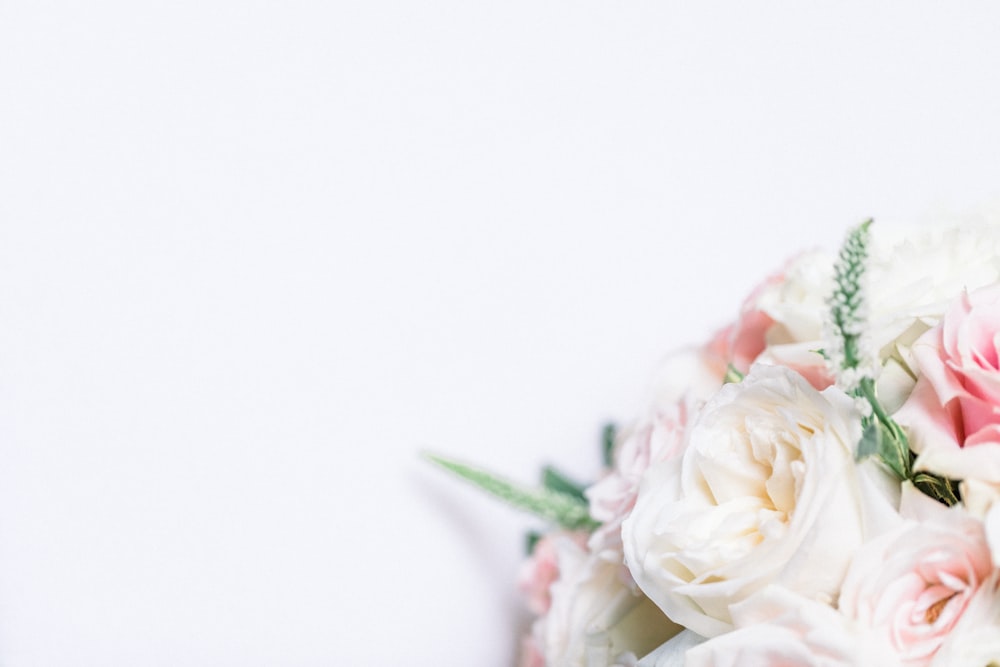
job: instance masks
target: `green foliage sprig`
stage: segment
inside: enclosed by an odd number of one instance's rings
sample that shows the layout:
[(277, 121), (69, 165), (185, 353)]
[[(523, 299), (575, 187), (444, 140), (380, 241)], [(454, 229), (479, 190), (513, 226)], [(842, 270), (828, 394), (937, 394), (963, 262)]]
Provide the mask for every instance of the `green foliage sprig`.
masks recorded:
[(958, 485), (954, 481), (924, 472), (914, 473), (912, 466), (915, 456), (911, 449), (905, 432), (887, 413), (877, 397), (874, 376), (876, 361), (868, 357), (863, 336), (867, 326), (867, 307), (864, 281), (868, 255), (869, 229), (873, 221), (870, 219), (849, 232), (834, 266), (835, 290), (829, 301), (833, 334), (830, 346), (824, 353), (837, 375), (838, 385), (861, 402), (865, 407), (862, 423), (863, 432), (855, 454), (858, 460), (875, 457), (900, 480), (910, 480), (924, 493), (949, 506), (959, 502)]
[(570, 530), (594, 530), (599, 524), (590, 517), (587, 502), (582, 493), (582, 488), (550, 467), (544, 471), (542, 487), (529, 487), (505, 479), (485, 470), (431, 454), (424, 454), (428, 460), (455, 474), (494, 496), (513, 506)]

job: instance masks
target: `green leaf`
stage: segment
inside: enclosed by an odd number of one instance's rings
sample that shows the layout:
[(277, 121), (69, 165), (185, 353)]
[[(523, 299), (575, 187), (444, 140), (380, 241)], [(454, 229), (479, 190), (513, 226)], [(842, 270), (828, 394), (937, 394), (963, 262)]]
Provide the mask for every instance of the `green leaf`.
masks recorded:
[(925, 494), (948, 506), (956, 505), (960, 500), (959, 488), (957, 482), (939, 476), (924, 472), (919, 472), (913, 475), (913, 482), (916, 487)]
[(584, 492), (585, 486), (571, 480), (552, 466), (547, 466), (543, 468), (542, 477), (542, 482), (544, 487), (549, 490), (570, 495), (585, 503), (587, 502)]
[(536, 545), (543, 535), (537, 531), (529, 531), (525, 537), (526, 556), (531, 556), (534, 550)]
[(613, 466), (614, 447), (618, 429), (615, 424), (609, 422), (603, 427), (601, 439), (602, 453), (602, 459), (605, 467), (609, 468)]
[(883, 463), (901, 480), (906, 479), (910, 476), (909, 457), (909, 449), (905, 442), (900, 440), (883, 422), (878, 425), (882, 433), (881, 446), (878, 454)]
[(875, 422), (869, 421), (863, 431), (862, 437), (858, 445), (856, 455), (856, 460), (860, 461), (868, 458), (872, 456), (877, 456), (881, 446), (881, 439), (882, 431), (879, 424)]
[(863, 419), (864, 433), (858, 447), (857, 456), (859, 460), (868, 456), (874, 455), (900, 479), (910, 479), (912, 475), (912, 456), (905, 432), (885, 411), (877, 397), (874, 381), (867, 377), (862, 379), (854, 395), (866, 400), (872, 408), (872, 415)]
[(466, 480), (483, 490), (517, 508), (526, 511), (571, 530), (591, 530), (600, 525), (589, 516), (587, 504), (574, 496), (545, 488), (532, 488), (509, 481), (482, 469), (430, 454), (424, 454), (428, 460)]
[(860, 461), (874, 456), (900, 480), (906, 479), (910, 476), (909, 457), (909, 449), (905, 441), (901, 441), (891, 429), (876, 419), (870, 418), (864, 420), (864, 428), (862, 436), (857, 448), (856, 459)]
[(857, 448), (858, 460), (874, 456), (900, 479), (910, 479), (912, 475), (910, 449), (905, 432), (886, 412), (876, 395), (876, 389), (871, 367), (877, 364), (877, 360), (868, 358), (868, 351), (862, 349), (862, 335), (867, 327), (863, 279), (867, 266), (869, 229), (873, 221), (869, 219), (848, 234), (834, 266), (835, 289), (829, 300), (831, 318), (836, 335), (823, 355), (835, 368), (839, 385), (850, 394), (867, 402), (872, 412), (862, 420), (863, 434)]
[(729, 363), (723, 380), (723, 384), (743, 382), (742, 381), (746, 375), (738, 370), (735, 366)]

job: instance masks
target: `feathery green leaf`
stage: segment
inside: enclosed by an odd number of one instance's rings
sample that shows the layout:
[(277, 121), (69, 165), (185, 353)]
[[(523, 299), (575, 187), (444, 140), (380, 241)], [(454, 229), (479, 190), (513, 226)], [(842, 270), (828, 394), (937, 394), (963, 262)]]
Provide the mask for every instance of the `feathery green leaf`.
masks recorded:
[(829, 301), (831, 309), (831, 318), (836, 340), (831, 341), (831, 349), (825, 350), (827, 359), (835, 366), (839, 385), (855, 397), (863, 400), (871, 407), (870, 413), (862, 418), (863, 434), (856, 451), (857, 460), (874, 456), (900, 479), (910, 479), (912, 475), (910, 447), (905, 432), (886, 412), (877, 397), (873, 373), (874, 360), (867, 358), (866, 351), (862, 349), (862, 335), (867, 325), (865, 295), (862, 281), (867, 267), (869, 229), (873, 221), (869, 219), (849, 233), (841, 249), (834, 267), (835, 290)]
[(575, 496), (545, 488), (531, 488), (504, 479), (485, 470), (457, 462), (431, 454), (424, 454), (428, 460), (472, 483), (481, 489), (517, 508), (526, 511), (571, 530), (591, 530), (600, 525), (589, 516), (587, 504)]

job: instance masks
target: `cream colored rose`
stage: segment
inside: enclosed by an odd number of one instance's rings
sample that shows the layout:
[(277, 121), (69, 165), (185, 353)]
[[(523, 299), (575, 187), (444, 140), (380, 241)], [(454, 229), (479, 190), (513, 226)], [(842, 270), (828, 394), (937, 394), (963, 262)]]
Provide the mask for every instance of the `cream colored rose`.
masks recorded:
[(915, 229), (875, 226), (869, 262), (869, 303), (873, 342), (879, 346), (882, 359), (894, 353), (888, 346), (899, 340), (914, 339), (938, 322), (953, 299), (964, 290), (972, 290), (1000, 281), (1000, 221), (985, 219), (977, 220), (940, 220), (931, 225)]
[(853, 400), (836, 387), (817, 392), (801, 376), (785, 368), (757, 365), (741, 383), (727, 385), (706, 405), (691, 428), (683, 457), (650, 467), (642, 482), (635, 508), (622, 527), (626, 562), (639, 587), (673, 620), (708, 638), (732, 630), (731, 605), (774, 582), (823, 603), (834, 601), (853, 553), (862, 542), (865, 523), (890, 504), (871, 488), (854, 463), (854, 451), (862, 430)]
[(792, 665), (824, 667), (895, 667), (901, 664), (899, 657), (884, 639), (861, 628), (829, 606), (773, 585), (732, 607), (737, 629), (694, 647), (687, 652), (683, 667), (782, 667)]

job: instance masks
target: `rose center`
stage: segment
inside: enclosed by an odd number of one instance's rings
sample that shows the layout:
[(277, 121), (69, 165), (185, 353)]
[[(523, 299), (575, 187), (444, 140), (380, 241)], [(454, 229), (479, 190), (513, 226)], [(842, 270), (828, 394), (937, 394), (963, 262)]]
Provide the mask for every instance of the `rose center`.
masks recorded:
[(953, 594), (940, 599), (928, 607), (925, 613), (925, 622), (928, 624), (933, 624), (940, 616), (945, 607), (950, 600), (955, 597), (958, 593), (953, 593)]

